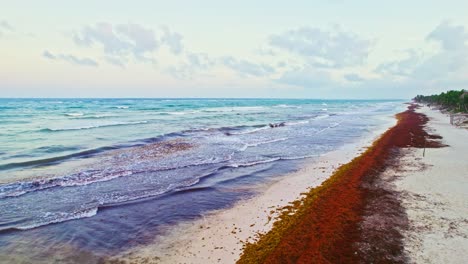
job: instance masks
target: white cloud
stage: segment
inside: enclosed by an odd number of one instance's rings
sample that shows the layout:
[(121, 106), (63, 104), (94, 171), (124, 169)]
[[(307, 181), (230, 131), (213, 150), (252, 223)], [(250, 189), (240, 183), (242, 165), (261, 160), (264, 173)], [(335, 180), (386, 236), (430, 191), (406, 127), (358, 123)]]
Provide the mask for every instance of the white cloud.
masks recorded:
[(45, 50), (42, 55), (45, 58), (56, 61), (64, 61), (75, 65), (86, 66), (91, 66), (95, 67), (99, 65), (97, 62), (89, 58), (79, 58), (73, 55), (69, 54), (57, 54), (55, 55), (50, 52), (46, 50)]
[(191, 79), (196, 74), (209, 69), (215, 65), (215, 60), (211, 59), (206, 53), (197, 53), (187, 52), (185, 56), (185, 61), (181, 64), (177, 66), (172, 66), (167, 68), (165, 71), (177, 79)]
[(159, 46), (159, 42), (156, 38), (154, 31), (152, 29), (146, 28), (137, 24), (130, 23), (126, 24), (121, 24), (116, 26), (117, 32), (121, 34), (116, 36), (123, 42), (127, 44), (135, 56), (135, 57), (139, 57), (144, 55), (144, 53), (149, 52), (155, 51)]
[(12, 27), (8, 22), (8, 21), (5, 20), (1, 20), (0, 23), (0, 28), (8, 31), (14, 31), (13, 25)]
[(406, 57), (398, 60), (394, 60), (385, 62), (378, 65), (374, 72), (385, 75), (408, 76), (412, 74), (416, 68), (423, 60), (423, 54), (418, 53), (415, 49), (405, 51)]
[(270, 37), (270, 45), (276, 48), (298, 55), (303, 58), (311, 65), (317, 67), (326, 67), (339, 68), (349, 66), (361, 65), (365, 62), (370, 51), (371, 41), (350, 32), (344, 32), (337, 27), (332, 31), (327, 31), (317, 28), (307, 27), (303, 27), (295, 30), (290, 30), (278, 35), (274, 35)]
[(328, 86), (333, 86), (334, 82), (329, 74), (325, 71), (321, 70), (317, 70), (313, 68), (309, 67), (304, 67), (306, 68), (295, 69), (285, 72), (280, 78), (275, 80), (276, 82), (289, 85), (297, 86), (305, 88), (320, 88)]
[(449, 21), (445, 21), (440, 24), (427, 36), (426, 40), (433, 40), (439, 42), (444, 50), (450, 51), (466, 49), (466, 42), (468, 39), (468, 33), (463, 26), (459, 25), (453, 25), (448, 22)]
[[(413, 50), (408, 51), (408, 57), (398, 60), (394, 60), (383, 63), (376, 68), (376, 72), (382, 74), (385, 78), (399, 77), (403, 77), (408, 81), (419, 82), (423, 85), (449, 85), (455, 83), (459, 85), (465, 83), (468, 87), (468, 75), (465, 73), (468, 72), (468, 49), (466, 42), (468, 39), (468, 35), (464, 26), (460, 26), (452, 25), (447, 22), (441, 22), (426, 38), (426, 42), (435, 41), (441, 44), (441, 49), (431, 53), (424, 53)], [(450, 86), (445, 89), (452, 89)]]
[(163, 27), (163, 31), (164, 33), (161, 39), (161, 42), (167, 45), (173, 54), (177, 55), (181, 54), (184, 48), (182, 42), (183, 36), (180, 34), (176, 32), (171, 32), (168, 27)]
[(14, 32), (14, 28), (7, 22), (9, 21), (4, 20), (0, 20), (0, 37), (2, 37), (5, 33), (6, 32)]
[(86, 26), (79, 31), (74, 33), (73, 40), (77, 45), (89, 47), (94, 46), (100, 46), (105, 54), (105, 60), (111, 64), (119, 66), (123, 66), (131, 59), (141, 62), (156, 64), (155, 53), (162, 46), (167, 46), (174, 55), (180, 55), (184, 48), (182, 42), (183, 37), (179, 33), (170, 31), (169, 27), (162, 27), (162, 31), (157, 34), (153, 29), (135, 23), (119, 24), (113, 24), (105, 22), (101, 22), (94, 25), (90, 25)]
[(237, 72), (242, 76), (246, 77), (247, 76), (254, 76), (258, 77), (265, 76), (275, 73), (277, 71), (272, 66), (262, 63), (257, 63), (249, 61), (242, 59), (237, 59), (231, 56), (225, 56), (220, 59), (221, 64)]

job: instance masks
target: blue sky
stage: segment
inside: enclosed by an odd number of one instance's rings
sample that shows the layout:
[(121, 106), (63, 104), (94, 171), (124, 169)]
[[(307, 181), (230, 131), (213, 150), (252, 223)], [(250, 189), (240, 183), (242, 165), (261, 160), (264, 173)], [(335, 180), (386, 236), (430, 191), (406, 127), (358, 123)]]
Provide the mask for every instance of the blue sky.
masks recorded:
[(452, 89), (468, 89), (468, 1), (365, 1), (334, 0), (326, 1), (93, 1), (3, 1), (0, 16), (0, 97), (276, 97), (301, 98), (410, 98), (417, 94), (430, 94)]

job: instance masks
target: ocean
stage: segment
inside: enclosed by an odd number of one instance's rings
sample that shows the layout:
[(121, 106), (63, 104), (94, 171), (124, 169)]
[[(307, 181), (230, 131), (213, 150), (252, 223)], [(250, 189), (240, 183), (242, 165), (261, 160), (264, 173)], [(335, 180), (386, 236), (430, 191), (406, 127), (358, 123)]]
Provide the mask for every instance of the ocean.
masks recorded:
[(228, 207), (237, 201), (255, 195), (255, 186), (272, 181), (298, 169), (302, 164), (360, 139), (386, 124), (395, 114), (403, 109), (403, 100), (315, 100), (283, 99), (0, 99), (0, 260), (21, 260), (50, 263), (70, 258), (80, 252), (98, 257), (107, 256), (154, 239), (172, 225), (200, 217), (207, 212)]

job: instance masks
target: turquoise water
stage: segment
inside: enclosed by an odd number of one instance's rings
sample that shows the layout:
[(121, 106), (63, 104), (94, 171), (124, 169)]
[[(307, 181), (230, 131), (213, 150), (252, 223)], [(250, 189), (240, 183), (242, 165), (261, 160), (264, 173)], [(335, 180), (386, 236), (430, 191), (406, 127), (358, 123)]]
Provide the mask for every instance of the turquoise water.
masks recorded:
[[(24, 238), (33, 234), (55, 245), (67, 243), (77, 247), (106, 254), (128, 245), (129, 236), (144, 230), (146, 235), (155, 236), (161, 223), (175, 223), (230, 204), (243, 194), (225, 191), (234, 185), (238, 188), (255, 184), (295, 169), (302, 160), (312, 159), (346, 144), (354, 142), (380, 126), (402, 108), (402, 101), (299, 100), (274, 99), (0, 99), (0, 244), (13, 251), (15, 243), (32, 244), (36, 241)], [(109, 232), (122, 226), (131, 229), (128, 233), (122, 232), (113, 240), (109, 240)], [(140, 209), (166, 208), (149, 214)], [(116, 215), (125, 216), (118, 221), (109, 223)], [(168, 204), (175, 206), (178, 210), (167, 208)], [(101, 235), (94, 234), (97, 229)]]

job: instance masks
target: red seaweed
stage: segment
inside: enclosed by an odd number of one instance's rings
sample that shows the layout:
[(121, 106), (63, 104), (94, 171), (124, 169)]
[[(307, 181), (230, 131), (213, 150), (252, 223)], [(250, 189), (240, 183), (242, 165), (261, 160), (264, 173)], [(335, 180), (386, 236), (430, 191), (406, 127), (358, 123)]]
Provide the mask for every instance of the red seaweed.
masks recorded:
[[(350, 163), (343, 165), (326, 181), (321, 186), (311, 189), (297, 205), (287, 207), (274, 224), (272, 230), (266, 234), (260, 235), (258, 242), (246, 244), (243, 253), (238, 263), (359, 263), (364, 262), (385, 263), (405, 262), (400, 232), (396, 228), (392, 228), (390, 222), (386, 223), (384, 217), (379, 220), (387, 230), (365, 230), (363, 223), (365, 217), (376, 212), (369, 212), (369, 207), (374, 211), (379, 210), (375, 205), (384, 205), (388, 207), (381, 209), (397, 222), (399, 217), (404, 219), (404, 212), (399, 203), (398, 197), (393, 195), (385, 188), (368, 187), (377, 184), (380, 176), (384, 170), (390, 166), (395, 165), (401, 155), (399, 149), (408, 147), (419, 148), (434, 148), (446, 146), (437, 141), (442, 137), (428, 134), (423, 128), (429, 119), (423, 114), (414, 111), (419, 106), (411, 103), (407, 110), (396, 115), (398, 121), (396, 125), (388, 130), (370, 147), (362, 154), (354, 159)], [(361, 250), (361, 245), (371, 245), (371, 250)]]

